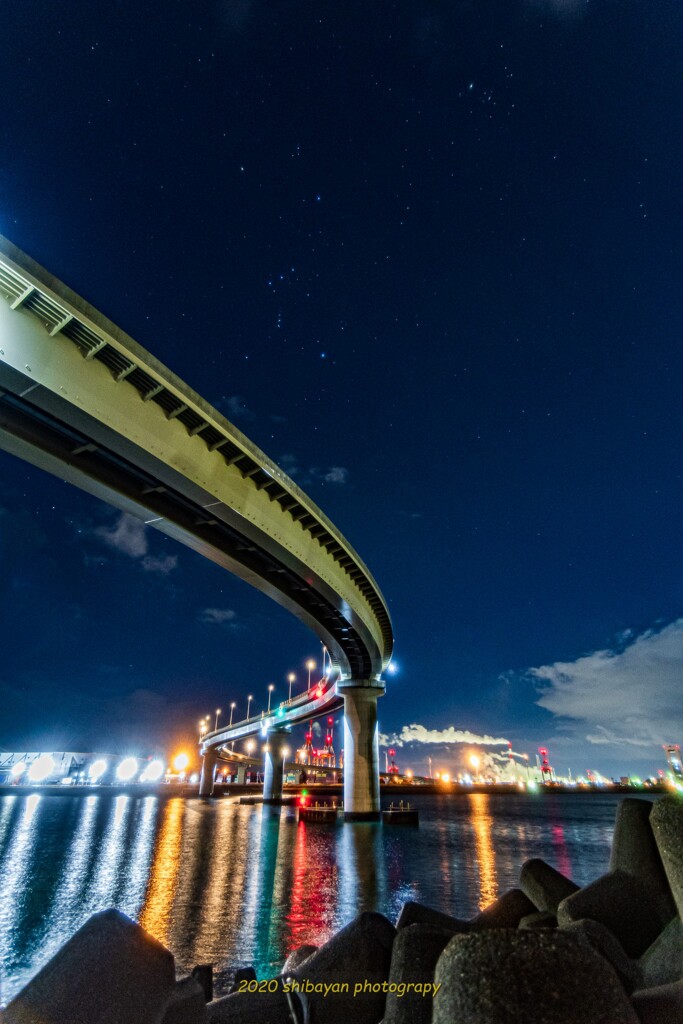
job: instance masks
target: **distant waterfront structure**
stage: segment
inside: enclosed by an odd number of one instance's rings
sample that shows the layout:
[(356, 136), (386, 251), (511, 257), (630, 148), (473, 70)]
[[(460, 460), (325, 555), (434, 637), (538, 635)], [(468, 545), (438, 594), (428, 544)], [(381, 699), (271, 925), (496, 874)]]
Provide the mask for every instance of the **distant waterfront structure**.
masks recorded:
[(38, 776), (35, 781), (58, 782), (65, 778), (72, 778), (88, 771), (89, 765), (105, 755), (77, 752), (0, 752), (0, 784), (11, 783), (33, 774)]
[(165, 771), (164, 761), (150, 757), (136, 757), (100, 752), (66, 752), (44, 751), (12, 752), (0, 751), (0, 785), (49, 784), (78, 785), (83, 783), (141, 781), (153, 782), (160, 780)]
[(668, 767), (671, 773), (677, 778), (683, 778), (683, 766), (681, 758), (681, 747), (677, 744), (664, 744), (663, 746), (667, 759)]

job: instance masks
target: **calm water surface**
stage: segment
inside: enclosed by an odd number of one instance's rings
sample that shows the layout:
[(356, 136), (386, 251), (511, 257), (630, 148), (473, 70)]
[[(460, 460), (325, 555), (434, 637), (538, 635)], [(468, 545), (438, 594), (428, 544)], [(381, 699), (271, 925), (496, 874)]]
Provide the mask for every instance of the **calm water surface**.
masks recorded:
[(289, 950), (305, 942), (319, 943), (363, 909), (379, 910), (393, 919), (406, 899), (418, 900), (467, 918), (515, 883), (523, 860), (540, 856), (583, 885), (606, 870), (618, 797), (599, 794), (418, 796), (410, 801), (420, 808), (420, 829), (363, 825), (332, 827), (297, 823), (294, 809), (242, 806), (228, 799), (214, 802), (98, 793), (88, 797), (9, 794), (0, 798), (0, 1003), (4, 1005), (91, 914), (113, 905), (135, 919), (173, 951), (181, 971), (199, 962), (215, 962), (219, 992), (236, 967), (253, 963), (261, 978), (278, 971)]

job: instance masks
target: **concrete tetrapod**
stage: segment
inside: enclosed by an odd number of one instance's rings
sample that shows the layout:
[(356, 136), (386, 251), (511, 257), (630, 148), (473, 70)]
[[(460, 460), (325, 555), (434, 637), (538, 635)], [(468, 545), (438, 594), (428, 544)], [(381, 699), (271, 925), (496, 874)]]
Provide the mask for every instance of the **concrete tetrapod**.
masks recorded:
[(643, 881), (618, 869), (602, 876), (560, 903), (557, 914), (560, 927), (587, 917), (603, 924), (615, 935), (629, 956), (638, 957), (652, 944), (664, 926), (651, 891)]
[[(294, 972), (294, 976), (301, 984), (311, 1004), (311, 1023), (338, 1024), (378, 1024), (384, 1014), (386, 996), (385, 985), (389, 976), (392, 952), (396, 929), (382, 914), (366, 912), (358, 916), (323, 945)], [(310, 985), (337, 985), (341, 989), (348, 985), (348, 991), (329, 991), (327, 995), (310, 991)]]
[(610, 870), (622, 870), (644, 882), (652, 892), (662, 923), (669, 921), (674, 916), (676, 909), (655, 837), (651, 826), (650, 817), (655, 804), (644, 799), (625, 798), (617, 808), (610, 861)]
[(520, 874), (520, 888), (534, 904), (538, 911), (544, 911), (556, 914), (559, 903), (578, 890), (579, 886), (541, 859), (533, 858), (525, 862), (522, 866)]
[(421, 924), (413, 924), (398, 931), (393, 946), (389, 979), (389, 991), (386, 998), (384, 1024), (430, 1024), (432, 1018), (433, 1000), (431, 992), (425, 993), (425, 988), (433, 984), (436, 965), (441, 954), (453, 935), (452, 931)]
[(683, 918), (683, 802), (679, 797), (667, 796), (657, 801), (653, 806), (650, 816), (650, 822), (668, 881), (680, 917)]
[(613, 969), (604, 959), (571, 936), (558, 931), (496, 930), (454, 936), (439, 959), (435, 974), (435, 983), (441, 986), (434, 999), (433, 1024), (510, 1024), (527, 1021), (537, 1024), (639, 1024), (638, 1019)]
[(642, 974), (642, 986), (646, 988), (659, 986), (672, 983), (683, 979), (683, 922), (677, 915), (660, 934), (652, 945), (645, 951), (640, 960), (640, 966)]
[(174, 959), (171, 953), (138, 925), (117, 910), (107, 910), (92, 916), (8, 1005), (3, 1014), (3, 1024), (156, 1024), (163, 1020), (165, 1009), (174, 995), (175, 983)]

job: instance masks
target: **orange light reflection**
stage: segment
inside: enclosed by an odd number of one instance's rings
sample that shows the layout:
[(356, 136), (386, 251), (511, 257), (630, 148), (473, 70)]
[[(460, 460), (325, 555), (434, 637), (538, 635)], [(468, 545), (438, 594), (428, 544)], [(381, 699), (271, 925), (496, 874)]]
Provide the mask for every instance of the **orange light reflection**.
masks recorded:
[(491, 836), (493, 820), (489, 812), (489, 795), (484, 793), (468, 794), (472, 808), (472, 820), (475, 836), (480, 882), (480, 897), (479, 905), (482, 910), (497, 898), (497, 881), (494, 849)]
[(168, 944), (169, 926), (174, 897), (177, 885), (183, 827), (184, 803), (183, 799), (171, 799), (166, 803), (165, 815), (156, 848), (144, 903), (139, 920), (140, 925), (163, 944)]

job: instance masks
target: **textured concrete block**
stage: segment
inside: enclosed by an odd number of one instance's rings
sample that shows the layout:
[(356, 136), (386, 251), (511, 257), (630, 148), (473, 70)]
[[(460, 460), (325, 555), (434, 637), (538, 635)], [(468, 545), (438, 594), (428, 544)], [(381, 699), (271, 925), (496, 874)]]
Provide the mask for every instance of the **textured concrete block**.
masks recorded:
[(232, 984), (229, 990), (229, 994), (244, 991), (244, 982), (248, 983), (257, 980), (256, 972), (253, 966), (238, 968), (235, 972)]
[[(206, 1024), (291, 1024), (291, 1019), (287, 995), (283, 992), (281, 979), (273, 979), (270, 983), (264, 982), (264, 991), (235, 993), (215, 1000), (206, 1006)], [(268, 991), (268, 986), (277, 980), (277, 988), (273, 991)]]
[(492, 928), (517, 928), (524, 917), (535, 912), (537, 908), (525, 894), (519, 889), (515, 888), (510, 890), (489, 905), (474, 918), (470, 921), (470, 928), (475, 931)]
[(454, 934), (468, 931), (470, 926), (467, 921), (452, 917), (440, 911), (435, 910), (413, 901), (408, 901), (403, 904), (395, 926), (399, 930), (414, 924), (422, 924), (449, 930)]
[(657, 801), (653, 806), (650, 816), (650, 823), (679, 916), (683, 918), (683, 800), (676, 796), (667, 796)]
[(598, 922), (588, 919), (583, 919), (567, 925), (564, 930), (568, 933), (574, 935), (609, 962), (617, 973), (624, 989), (629, 994), (641, 986), (642, 974), (639, 963), (628, 956), (618, 940), (605, 926)]
[(668, 925), (641, 957), (640, 964), (642, 975), (642, 988), (648, 988), (669, 984), (683, 979), (683, 923), (677, 915)]
[(197, 981), (203, 990), (205, 1002), (210, 1002), (213, 998), (213, 964), (199, 964), (194, 967), (191, 972), (191, 976)]
[(173, 955), (129, 918), (115, 910), (107, 910), (91, 917), (12, 1001), (5, 1010), (2, 1024), (145, 1024), (155, 1024), (163, 1019), (163, 1013), (174, 992), (175, 982)]
[(659, 911), (662, 926), (672, 919), (676, 909), (652, 828), (650, 822), (650, 816), (654, 803), (642, 799), (626, 798), (619, 805), (616, 816), (610, 864), (610, 870), (622, 870), (646, 883), (650, 889)]
[(520, 874), (520, 888), (531, 901), (539, 911), (544, 911), (556, 914), (557, 908), (560, 902), (577, 891), (579, 887), (572, 881), (541, 859), (535, 858), (524, 862)]
[[(389, 991), (386, 998), (384, 1024), (431, 1024), (433, 1002), (431, 994), (425, 995), (425, 986), (432, 985), (437, 961), (453, 935), (452, 931), (421, 924), (414, 924), (398, 931), (393, 946), (389, 979)], [(419, 990), (405, 988), (407, 984), (422, 986)]]
[(537, 1024), (639, 1024), (638, 1019), (614, 971), (607, 962), (572, 936), (557, 930), (550, 932), (522, 930), (491, 930), (480, 933), (454, 936), (438, 961), (434, 982), (441, 986), (434, 999), (433, 1024), (516, 1024), (527, 1021)]
[[(375, 913), (363, 913), (336, 934), (301, 965), (293, 975), (300, 981), (310, 983), (304, 988), (311, 1005), (312, 1024), (322, 1020), (327, 1024), (378, 1024), (384, 1014), (386, 994), (383, 983), (388, 981), (393, 944), (396, 933), (394, 926), (382, 915)], [(337, 985), (337, 992), (333, 988), (324, 996), (318, 992), (310, 993), (310, 984)], [(348, 983), (349, 991), (342, 991), (344, 983)], [(362, 992), (355, 989), (360, 983), (363, 987)]]
[(306, 960), (314, 953), (318, 950), (319, 946), (308, 944), (304, 944), (291, 951), (286, 959), (281, 974), (286, 975), (296, 970)]
[(538, 911), (522, 918), (519, 924), (519, 928), (524, 929), (552, 929), (556, 928), (558, 923), (555, 914), (545, 911)]
[(675, 983), (641, 991), (635, 992), (632, 998), (634, 1008), (637, 1012), (640, 1024), (679, 1024), (683, 1019), (683, 982), (679, 981)]
[(176, 984), (174, 991), (164, 1013), (161, 1024), (206, 1024), (206, 1003), (202, 986), (193, 976), (182, 980)]
[(642, 881), (622, 871), (612, 871), (560, 902), (557, 914), (560, 927), (585, 918), (597, 921), (606, 926), (617, 938), (629, 956), (637, 959), (652, 943), (662, 929), (660, 916), (650, 891)]

